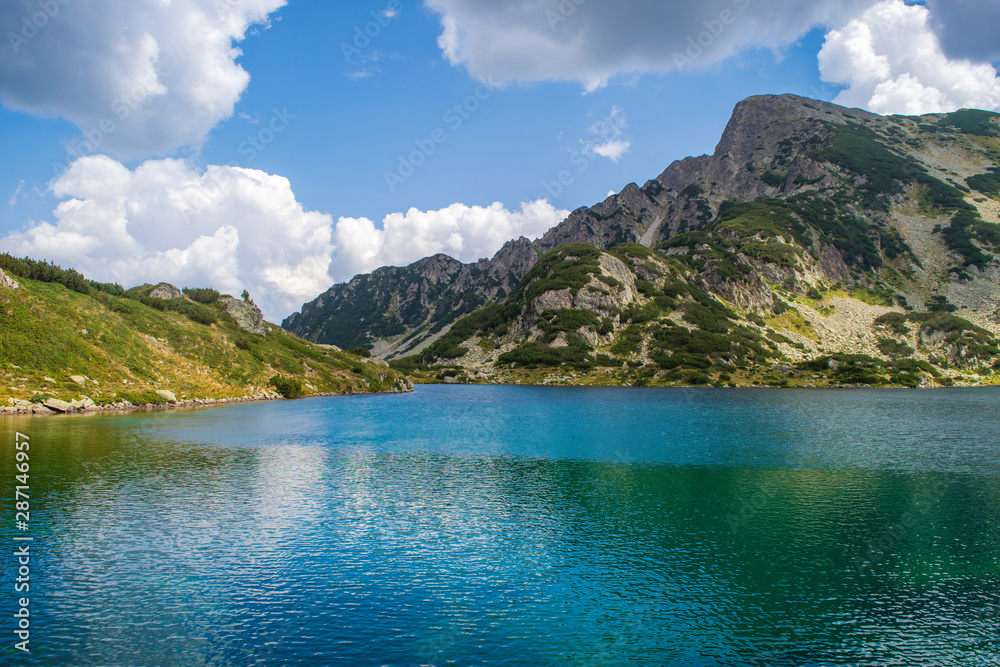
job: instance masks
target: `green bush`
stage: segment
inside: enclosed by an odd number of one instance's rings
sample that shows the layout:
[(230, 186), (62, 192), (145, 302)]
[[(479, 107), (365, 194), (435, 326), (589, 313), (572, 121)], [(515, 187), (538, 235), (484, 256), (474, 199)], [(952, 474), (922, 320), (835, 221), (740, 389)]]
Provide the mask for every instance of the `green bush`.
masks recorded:
[(594, 368), (594, 363), (586, 357), (589, 349), (585, 342), (574, 336), (570, 336), (567, 340), (569, 346), (560, 348), (553, 348), (539, 341), (530, 342), (500, 356), (499, 363), (509, 365), (516, 364), (524, 366), (558, 366), (564, 364), (568, 364), (580, 369)]
[(888, 328), (898, 335), (905, 335), (909, 334), (911, 330), (907, 325), (907, 315), (900, 313), (888, 313), (877, 318), (874, 323), (878, 326), (884, 326)]
[(222, 295), (217, 290), (210, 288), (190, 288), (186, 287), (181, 290), (187, 297), (193, 301), (203, 304), (208, 305), (215, 303)]
[(887, 356), (908, 356), (914, 353), (914, 349), (908, 345), (895, 340), (887, 339), (880, 339), (878, 343), (878, 347), (881, 353)]
[(345, 349), (344, 352), (351, 355), (367, 359), (371, 358), (371, 351), (366, 348), (360, 347), (352, 347), (354, 348)]
[(597, 327), (599, 323), (598, 316), (591, 310), (565, 309), (547, 310), (542, 313), (538, 326), (547, 334), (553, 335), (561, 332), (570, 333), (575, 332), (586, 326)]
[(269, 384), (275, 387), (277, 392), (287, 399), (296, 398), (302, 395), (303, 391), (303, 383), (301, 379), (275, 375), (269, 380)]
[(141, 392), (118, 392), (118, 400), (124, 400), (136, 406), (149, 404), (158, 405), (166, 404), (169, 401), (152, 390), (148, 390)]
[(615, 356), (628, 356), (638, 353), (642, 346), (644, 328), (640, 325), (634, 324), (627, 327), (619, 333), (615, 341), (610, 350)]

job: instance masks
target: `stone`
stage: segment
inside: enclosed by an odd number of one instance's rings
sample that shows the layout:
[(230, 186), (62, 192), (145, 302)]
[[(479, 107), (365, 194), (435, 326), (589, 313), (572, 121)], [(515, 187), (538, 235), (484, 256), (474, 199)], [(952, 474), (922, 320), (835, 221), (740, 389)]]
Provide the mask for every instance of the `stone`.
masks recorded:
[(43, 376), (43, 381), (49, 382), (51, 383), (55, 383), (56, 381), (55, 379), (47, 376)]
[(68, 378), (76, 384), (81, 385), (86, 385), (86, 379), (84, 376), (76, 375), (72, 375)]
[(161, 397), (165, 399), (168, 403), (173, 404), (179, 403), (174, 393), (168, 390), (156, 390), (156, 394)]
[(156, 298), (168, 300), (173, 299), (178, 299), (183, 297), (182, 291), (176, 287), (168, 283), (161, 283), (149, 293), (150, 298)]
[(30, 411), (34, 414), (54, 414), (57, 412), (49, 408), (44, 405), (39, 404), (35, 404)]
[(89, 407), (97, 405), (92, 399), (86, 396), (81, 396), (80, 399), (81, 399), (82, 407), (86, 408)]
[(49, 398), (42, 402), (45, 407), (57, 412), (62, 412), (64, 413), (73, 411), (76, 407), (72, 404), (55, 398)]
[(8, 275), (0, 268), (0, 288), (15, 290), (19, 289), (19, 284), (12, 278)]
[(266, 335), (266, 329), (262, 313), (259, 308), (253, 304), (239, 300), (231, 296), (226, 295), (221, 297), (217, 302), (222, 305), (225, 312), (234, 318), (240, 328), (250, 333), (261, 335)]

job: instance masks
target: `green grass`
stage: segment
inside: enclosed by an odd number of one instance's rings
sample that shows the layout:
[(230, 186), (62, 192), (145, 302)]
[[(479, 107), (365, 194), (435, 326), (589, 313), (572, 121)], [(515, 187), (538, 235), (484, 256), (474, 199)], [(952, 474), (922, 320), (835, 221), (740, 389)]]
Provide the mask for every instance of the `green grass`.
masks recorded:
[[(230, 397), (246, 395), (253, 388), (267, 387), (268, 379), (278, 373), (312, 384), (319, 392), (342, 393), (391, 390), (403, 380), (402, 375), (376, 364), (359, 364), (361, 373), (352, 370), (358, 358), (308, 343), (272, 326), (265, 336), (252, 335), (238, 328), (234, 320), (213, 306), (187, 301), (181, 308), (163, 309), (142, 303), (147, 297), (119, 298), (102, 291), (81, 293), (56, 282), (44, 282), (21, 278), (21, 289), (0, 292), (0, 400), (8, 397), (29, 398), (34, 390), (71, 398), (85, 392), (98, 402), (108, 403), (160, 388), (169, 389), (179, 397)], [(214, 323), (199, 323), (189, 316), (204, 308), (214, 316)], [(97, 381), (84, 388), (69, 382), (69, 375), (82, 375)], [(55, 383), (43, 380), (48, 375)]]

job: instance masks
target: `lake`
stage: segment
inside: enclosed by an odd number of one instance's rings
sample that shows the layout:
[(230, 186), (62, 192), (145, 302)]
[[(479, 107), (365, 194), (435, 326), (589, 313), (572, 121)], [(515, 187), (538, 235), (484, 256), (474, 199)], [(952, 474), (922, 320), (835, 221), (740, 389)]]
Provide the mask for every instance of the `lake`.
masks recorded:
[[(1, 420), (3, 497), (14, 498), (16, 430), (30, 437), (30, 526), (19, 532), (10, 501), (0, 523), (4, 665), (321, 665), (325, 666), (608, 665), (1000, 665), (1000, 391), (619, 389), (419, 386), (413, 394), (246, 404), (200, 410)], [(19, 596), (30, 596), (30, 654), (14, 649)], [(30, 544), (30, 593), (15, 594), (16, 545)]]

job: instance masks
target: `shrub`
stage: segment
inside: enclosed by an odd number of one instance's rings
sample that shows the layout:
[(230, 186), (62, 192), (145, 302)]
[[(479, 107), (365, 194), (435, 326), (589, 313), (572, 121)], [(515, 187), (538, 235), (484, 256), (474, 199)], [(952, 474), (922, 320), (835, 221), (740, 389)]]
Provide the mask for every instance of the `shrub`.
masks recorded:
[(908, 345), (891, 339), (881, 339), (878, 343), (879, 350), (886, 356), (908, 356), (914, 353), (914, 349)]
[(297, 378), (293, 378), (276, 375), (269, 380), (269, 384), (275, 387), (277, 392), (287, 399), (295, 398), (302, 395), (303, 387), (303, 383), (301, 379)]
[(585, 342), (571, 335), (568, 339), (569, 346), (560, 348), (554, 348), (539, 341), (530, 342), (500, 356), (499, 363), (504, 364), (517, 364), (525, 366), (557, 366), (566, 363), (582, 369), (594, 367), (594, 363), (587, 358), (588, 347)]
[(217, 290), (210, 288), (191, 288), (185, 287), (182, 291), (187, 297), (193, 301), (203, 304), (209, 305), (216, 302), (222, 295)]
[(592, 311), (588, 310), (568, 309), (564, 308), (557, 310), (546, 310), (542, 315), (538, 325), (544, 332), (551, 335), (561, 332), (571, 333), (577, 331), (581, 328), (587, 326), (596, 327), (599, 322), (597, 315)]
[(362, 358), (368, 359), (372, 357), (370, 350), (362, 347), (352, 347), (354, 348), (345, 349), (344, 352), (348, 354)]
[(901, 313), (888, 313), (877, 318), (874, 323), (878, 326), (884, 326), (890, 329), (897, 335), (906, 335), (910, 333), (910, 329), (907, 325), (907, 316)]
[(643, 326), (636, 324), (629, 326), (619, 333), (615, 342), (610, 349), (613, 354), (619, 356), (628, 356), (639, 352), (643, 339)]
[(152, 390), (147, 390), (142, 392), (118, 392), (118, 399), (127, 401), (133, 405), (145, 405), (149, 404), (158, 405), (166, 404), (167, 400)]

